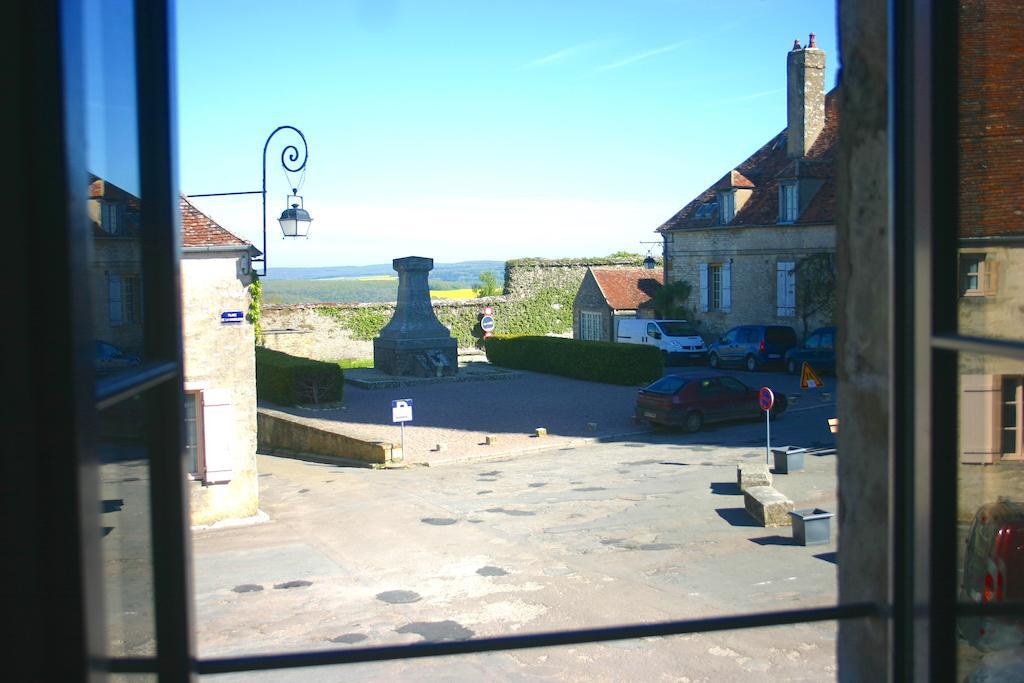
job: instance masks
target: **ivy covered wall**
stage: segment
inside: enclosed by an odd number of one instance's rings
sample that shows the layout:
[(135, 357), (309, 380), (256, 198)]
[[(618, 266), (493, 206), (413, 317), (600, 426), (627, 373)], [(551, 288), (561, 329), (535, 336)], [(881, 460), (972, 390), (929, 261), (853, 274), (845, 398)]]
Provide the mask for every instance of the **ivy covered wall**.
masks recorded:
[[(460, 348), (474, 347), (478, 341), (474, 333), (482, 307), (493, 307), (497, 334), (572, 335), (572, 304), (588, 266), (600, 265), (641, 266), (643, 257), (636, 258), (520, 259), (506, 262), (505, 291), (502, 296), (465, 300), (433, 300), (433, 308), (438, 318), (457, 339)], [(291, 354), (324, 360), (372, 357), (372, 340), (392, 316), (395, 304), (317, 304), (264, 305), (261, 325), (265, 346)]]

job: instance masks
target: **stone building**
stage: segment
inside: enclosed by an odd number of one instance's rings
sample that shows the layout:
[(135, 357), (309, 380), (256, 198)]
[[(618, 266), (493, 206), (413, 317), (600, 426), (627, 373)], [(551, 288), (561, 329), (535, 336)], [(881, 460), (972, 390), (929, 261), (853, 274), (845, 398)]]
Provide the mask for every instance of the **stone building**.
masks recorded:
[(654, 310), (650, 301), (663, 283), (663, 272), (641, 268), (589, 267), (573, 303), (573, 338), (604, 341), (615, 341), (616, 331), (616, 322), (618, 318), (654, 317)]
[(256, 467), (256, 428), (255, 337), (253, 323), (247, 319), (252, 298), (249, 287), (254, 279), (250, 261), (260, 251), (221, 227), (182, 197), (180, 203), (183, 235), (181, 264), (182, 320), (186, 413), (186, 430), (192, 524), (204, 524), (227, 518), (241, 518), (257, 514), (258, 482)]
[(836, 96), (825, 93), (825, 52), (816, 47), (813, 33), (807, 46), (794, 45), (787, 57), (787, 127), (689, 203), (657, 229), (664, 241), (665, 282), (686, 281), (693, 288), (688, 307), (699, 312), (698, 326), (714, 337), (733, 325), (755, 323), (789, 324), (801, 331), (831, 321), (830, 305), (815, 313), (799, 310), (799, 288), (819, 286), (801, 275), (801, 264), (810, 256), (835, 253), (835, 155), (838, 137), (838, 112)]
[[(964, 57), (959, 66), (961, 175), (958, 232), (958, 320), (961, 333), (978, 337), (1015, 338), (1024, 327), (1024, 207), (1020, 194), (1021, 170), (1024, 166), (1024, 57), (1018, 41), (1022, 33), (1005, 30), (998, 13), (1012, 11), (1014, 6), (1001, 2), (974, 0), (961, 5), (961, 53)], [(1024, 380), (1020, 362), (1005, 357), (962, 354), (960, 361), (960, 388), (962, 409), (961, 462), (968, 464), (992, 464), (1024, 460)]]
[[(254, 327), (248, 316), (251, 300), (249, 285), (254, 281), (250, 259), (260, 253), (255, 247), (230, 233), (181, 197), (180, 210), (182, 228), (181, 283), (187, 463), (193, 524), (208, 524), (222, 519), (252, 516), (257, 513), (255, 346)], [(92, 290), (106, 296), (95, 297), (93, 314), (98, 342), (108, 342), (136, 359), (144, 359), (142, 246), (138, 225), (139, 198), (105, 180), (92, 176), (89, 187), (89, 214), (93, 229)], [(110, 436), (129, 437), (140, 430), (136, 406), (127, 405), (105, 417), (101, 429)]]

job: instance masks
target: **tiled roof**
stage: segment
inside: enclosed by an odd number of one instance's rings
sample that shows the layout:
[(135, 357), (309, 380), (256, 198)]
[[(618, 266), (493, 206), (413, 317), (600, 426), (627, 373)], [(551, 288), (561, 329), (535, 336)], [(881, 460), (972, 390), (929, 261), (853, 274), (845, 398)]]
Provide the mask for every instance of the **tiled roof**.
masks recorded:
[(180, 205), (183, 240), (183, 247), (234, 246), (241, 248), (251, 247), (250, 243), (241, 239), (222, 227), (191, 204), (183, 194), (180, 198)]
[(1024, 196), (1020, 193), (1024, 182), (1024, 49), (1024, 26), (1020, 19), (1020, 3), (1001, 0), (961, 0), (959, 89), (960, 151), (959, 161), (960, 173), (959, 229), (961, 237), (997, 237), (1024, 234)]
[(606, 300), (611, 308), (615, 310), (636, 310), (643, 304), (648, 302), (663, 284), (663, 274), (660, 269), (650, 270), (643, 268), (590, 268), (592, 273)]
[[(786, 130), (784, 129), (733, 170), (699, 195), (657, 229), (661, 231), (703, 228), (718, 226), (718, 209), (708, 210), (711, 204), (717, 202), (717, 191), (730, 187), (749, 188), (753, 190), (748, 200), (736, 214), (729, 226), (766, 226), (778, 224), (779, 206), (779, 184), (781, 180), (797, 178), (824, 180), (795, 222), (799, 224), (833, 223), (835, 219), (835, 158), (838, 140), (838, 99), (836, 91), (826, 94), (824, 126), (806, 156), (796, 159), (787, 157)], [(698, 215), (698, 208), (708, 204), (708, 209)]]

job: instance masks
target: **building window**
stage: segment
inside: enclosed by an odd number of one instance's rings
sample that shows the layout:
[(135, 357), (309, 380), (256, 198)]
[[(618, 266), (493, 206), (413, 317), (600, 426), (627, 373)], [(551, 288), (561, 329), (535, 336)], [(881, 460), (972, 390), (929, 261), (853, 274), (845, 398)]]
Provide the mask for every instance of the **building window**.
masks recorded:
[(711, 217), (718, 206), (717, 202), (705, 202), (698, 207), (694, 215), (694, 218), (699, 219), (707, 219)]
[(779, 223), (792, 223), (798, 218), (798, 202), (797, 183), (782, 183), (779, 188)]
[(991, 296), (995, 294), (995, 265), (992, 261), (986, 260), (986, 254), (965, 254), (960, 256), (960, 295), (965, 297), (982, 296)]
[(124, 204), (117, 202), (102, 201), (101, 206), (101, 229), (109, 235), (122, 235), (125, 233), (124, 224)]
[(201, 458), (200, 456), (202, 440), (201, 413), (199, 409), (201, 405), (199, 391), (185, 392), (185, 443), (188, 472), (195, 478), (199, 475)]
[(794, 262), (777, 262), (776, 288), (777, 298), (777, 317), (792, 317), (796, 315), (796, 279)]
[(580, 338), (584, 340), (597, 340), (599, 341), (603, 339), (602, 330), (602, 317), (600, 313), (596, 312), (587, 312), (585, 311), (580, 313)]
[(720, 310), (722, 307), (722, 269), (721, 264), (710, 264), (708, 268), (709, 284), (708, 303), (710, 310)]
[(735, 216), (735, 190), (720, 192), (718, 196), (720, 209), (719, 216), (719, 223), (723, 225), (731, 223)]
[(137, 323), (141, 321), (141, 294), (139, 277), (133, 276), (108, 275), (108, 307), (110, 324), (115, 326), (130, 323)]
[(1021, 459), (1024, 455), (1024, 449), (1022, 449), (1022, 409), (1024, 409), (1024, 400), (1022, 400), (1022, 387), (1024, 387), (1024, 377), (1018, 376), (1003, 376), (1001, 384), (1001, 452), (1004, 459)]
[(731, 262), (726, 261), (719, 263), (699, 263), (700, 307), (702, 312), (714, 311), (727, 312), (731, 311)]

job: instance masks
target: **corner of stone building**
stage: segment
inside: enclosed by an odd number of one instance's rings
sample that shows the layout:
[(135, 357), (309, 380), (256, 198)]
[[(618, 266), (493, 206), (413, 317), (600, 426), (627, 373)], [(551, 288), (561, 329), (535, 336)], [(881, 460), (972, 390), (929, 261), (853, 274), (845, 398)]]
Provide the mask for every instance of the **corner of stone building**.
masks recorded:
[[(858, 602), (886, 604), (890, 601), (890, 516), (889, 385), (891, 272), (889, 255), (891, 230), (888, 217), (887, 42), (887, 4), (885, 0), (862, 0), (858, 2), (839, 2), (839, 27), (842, 70), (838, 99), (841, 113), (837, 173), (837, 260), (841, 283), (838, 310), (840, 356), (837, 365), (841, 386), (839, 398), (838, 470), (839, 506), (838, 592), (840, 604)], [(842, 681), (889, 680), (889, 622), (885, 617), (839, 621), (837, 644), (838, 679)]]

